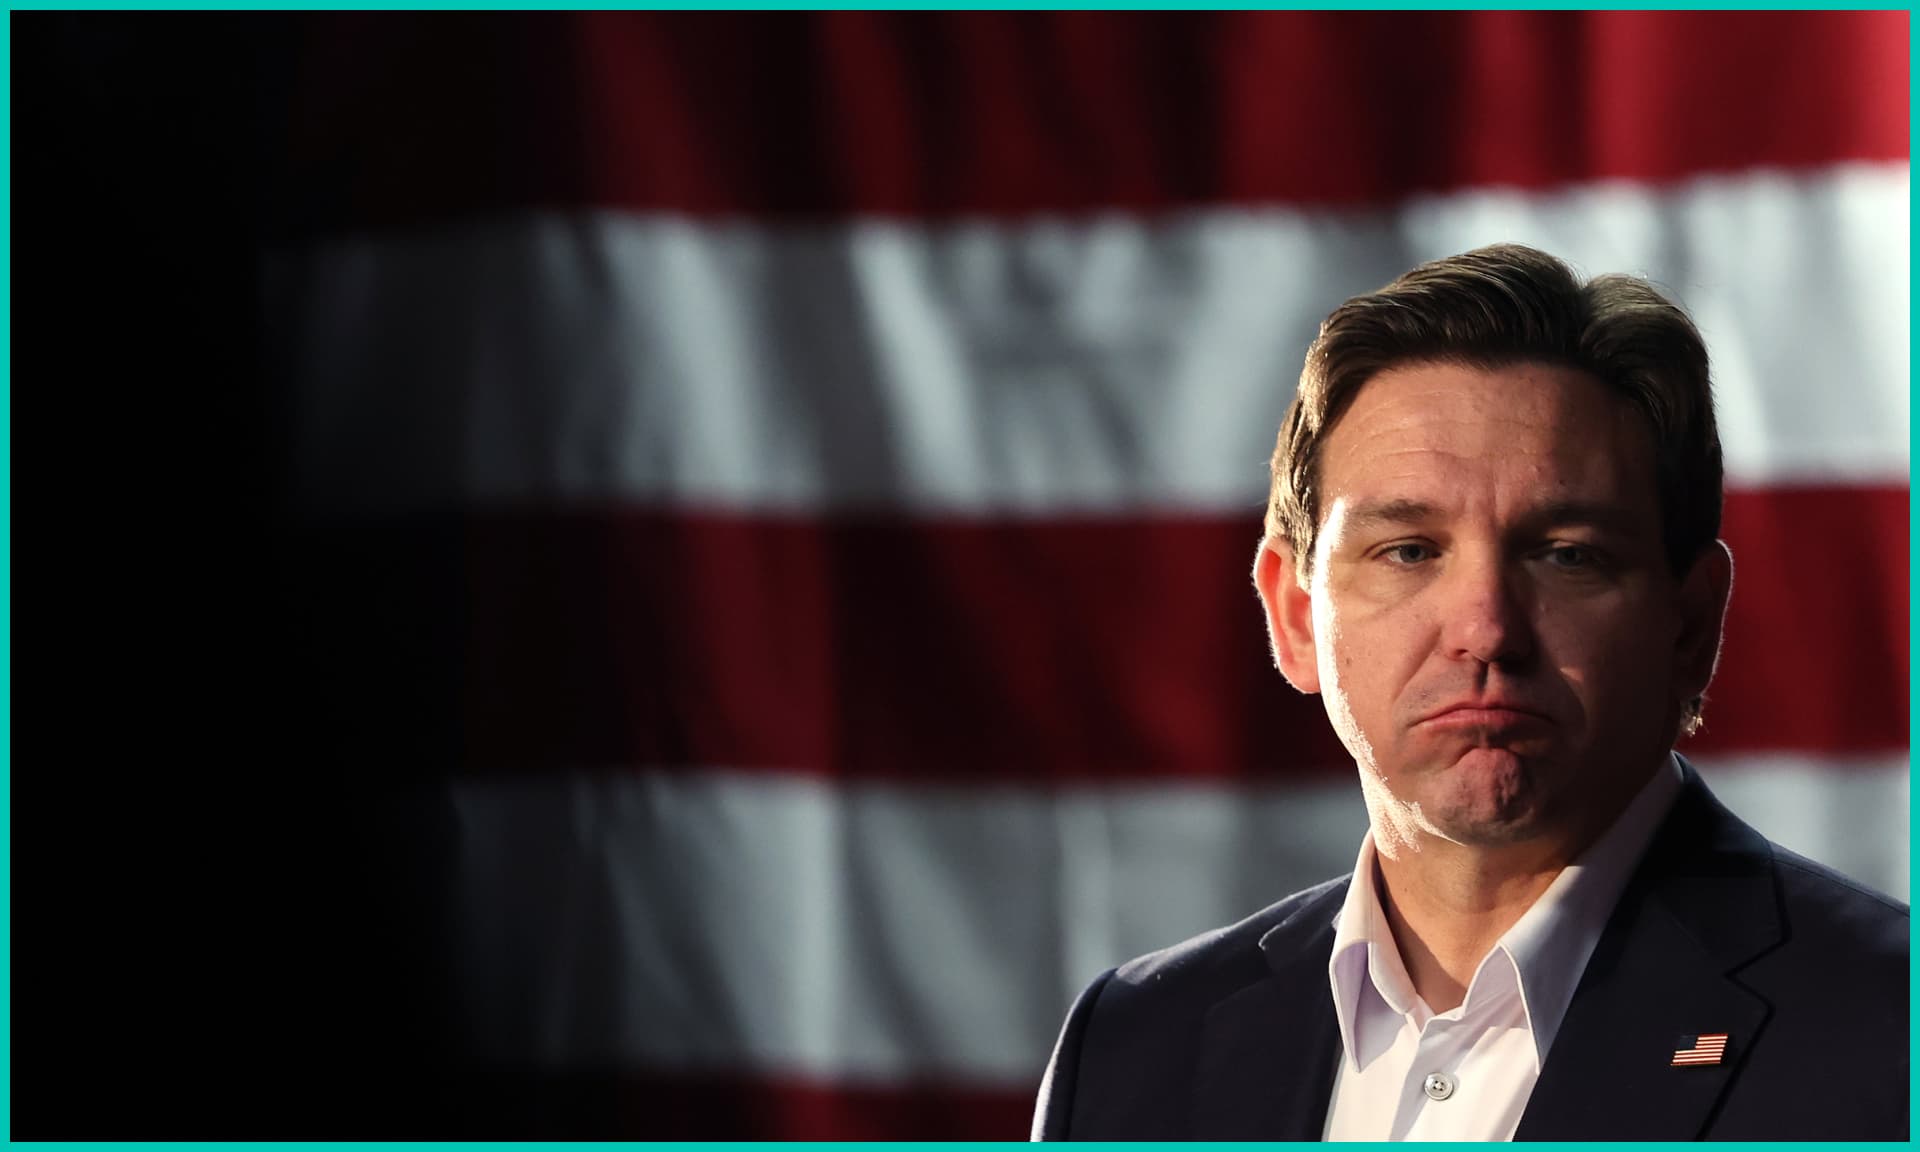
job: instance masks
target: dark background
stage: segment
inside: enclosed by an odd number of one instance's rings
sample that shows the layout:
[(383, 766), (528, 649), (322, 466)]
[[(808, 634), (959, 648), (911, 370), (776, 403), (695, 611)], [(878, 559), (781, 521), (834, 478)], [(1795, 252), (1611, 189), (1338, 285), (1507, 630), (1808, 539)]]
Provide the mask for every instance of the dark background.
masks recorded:
[[(391, 572), (385, 593), (315, 566), (314, 528), (292, 515), (284, 472), (286, 416), (263, 354), (256, 283), (258, 244), (281, 223), (269, 149), (283, 112), (292, 23), (279, 17), (12, 15), (13, 388), (21, 563), (16, 588), (20, 667), (13, 780), (13, 1135), (18, 1138), (317, 1136), (405, 1132), (443, 1110), (438, 1070), (447, 1055), (430, 876), (439, 817), (424, 783), (435, 770), (432, 725), (406, 652), (346, 668), (331, 661), (380, 634), (380, 606), (421, 573)], [(325, 604), (323, 619), (290, 610)]]

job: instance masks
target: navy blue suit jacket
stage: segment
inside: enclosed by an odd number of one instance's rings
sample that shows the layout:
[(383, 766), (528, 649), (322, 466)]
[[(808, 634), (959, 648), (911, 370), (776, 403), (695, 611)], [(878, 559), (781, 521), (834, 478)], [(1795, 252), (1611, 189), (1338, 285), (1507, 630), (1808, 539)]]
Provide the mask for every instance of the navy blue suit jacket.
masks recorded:
[[(1770, 842), (1718, 803), (1690, 766), (1682, 791), (1622, 894), (1578, 985), (1520, 1122), (1516, 1139), (1908, 1139), (1909, 908)], [(1347, 881), (1344, 877), (1292, 896), (1242, 922), (1131, 962), (1098, 977), (1071, 1008), (1040, 1091), (1034, 1139), (1319, 1139), (1341, 1049), (1326, 971)], [(1725, 1060), (1718, 1066), (1671, 1067), (1679, 1038), (1708, 1031), (1730, 1034)]]

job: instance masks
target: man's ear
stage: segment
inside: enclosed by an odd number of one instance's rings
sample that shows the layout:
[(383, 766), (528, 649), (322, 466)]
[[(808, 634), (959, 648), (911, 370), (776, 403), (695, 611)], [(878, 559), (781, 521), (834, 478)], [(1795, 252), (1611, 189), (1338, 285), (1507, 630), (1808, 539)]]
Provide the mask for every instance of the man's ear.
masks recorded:
[(1290, 548), (1284, 541), (1263, 541), (1256, 558), (1254, 581), (1265, 610), (1271, 643), (1277, 667), (1290, 684), (1303, 693), (1316, 693), (1321, 689), (1314, 641), (1311, 596), (1301, 585)]
[(1681, 629), (1676, 646), (1676, 684), (1687, 699), (1704, 694), (1717, 666), (1733, 576), (1733, 564), (1730, 551), (1723, 541), (1715, 540), (1703, 550), (1681, 582)]

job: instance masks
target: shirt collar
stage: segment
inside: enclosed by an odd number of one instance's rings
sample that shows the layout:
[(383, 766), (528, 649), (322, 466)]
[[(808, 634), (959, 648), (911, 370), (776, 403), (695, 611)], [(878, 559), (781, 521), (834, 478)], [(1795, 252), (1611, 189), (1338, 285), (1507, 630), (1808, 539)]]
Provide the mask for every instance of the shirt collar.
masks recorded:
[[(1494, 947), (1475, 974), (1470, 1000), (1485, 980), (1490, 987), (1509, 970), (1517, 984), (1534, 1046), (1537, 1072), (1544, 1062), (1576, 987), (1610, 913), (1642, 853), (1679, 792), (1684, 775), (1671, 753), (1609, 829), (1559, 875)], [(1375, 851), (1371, 831), (1363, 837), (1353, 877), (1335, 923), (1336, 934), (1329, 964), (1329, 981), (1346, 1058), (1355, 1072), (1362, 1068), (1359, 1031), (1363, 1005), (1414, 1018), (1416, 1028), (1431, 1015), (1415, 993), (1395, 945), (1375, 885)]]

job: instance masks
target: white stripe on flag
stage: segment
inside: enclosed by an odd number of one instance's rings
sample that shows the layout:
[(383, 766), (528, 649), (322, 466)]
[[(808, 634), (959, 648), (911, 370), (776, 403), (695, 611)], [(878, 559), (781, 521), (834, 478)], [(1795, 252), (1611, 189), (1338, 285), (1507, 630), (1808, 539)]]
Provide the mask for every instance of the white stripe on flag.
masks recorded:
[(1123, 216), (945, 225), (864, 220), (810, 230), (603, 213), (532, 216), (432, 233), (350, 239), (270, 259), (267, 297), (296, 390), (302, 487), (316, 503), (392, 509), (434, 503), (613, 500), (771, 511), (873, 506), (970, 515), (1258, 508), (1265, 490), (1265, 462), (1308, 341), (1329, 308), (1425, 259), (1504, 238), (1541, 244), (1590, 272), (1646, 273), (1674, 290), (1698, 317), (1714, 357), (1730, 482), (1749, 485), (1804, 481), (1906, 482), (1908, 463), (1908, 169), (1905, 163), (1700, 178), (1667, 190), (1617, 183), (1534, 195), (1486, 189), (1421, 199), (1379, 214), (1216, 209), (1147, 221)]
[[(649, 1066), (894, 1083), (928, 1075), (952, 1084), (1031, 1090), (1072, 995), (1103, 968), (1249, 914), (1292, 891), (1350, 869), (1365, 820), (1356, 785), (1343, 778), (1276, 789), (1173, 785), (1060, 791), (832, 784), (813, 777), (686, 770), (567, 778), (468, 780), (454, 786), (464, 848), (457, 869), (464, 1006), (478, 1054), (555, 1066)], [(1756, 759), (1700, 766), (1717, 794), (1766, 833), (1904, 899), (1907, 891), (1908, 764), (1902, 756), (1852, 763)]]

